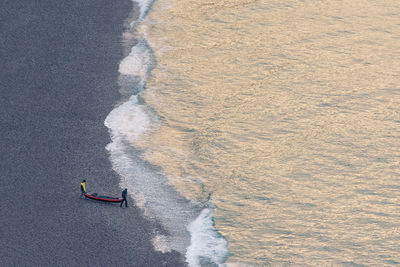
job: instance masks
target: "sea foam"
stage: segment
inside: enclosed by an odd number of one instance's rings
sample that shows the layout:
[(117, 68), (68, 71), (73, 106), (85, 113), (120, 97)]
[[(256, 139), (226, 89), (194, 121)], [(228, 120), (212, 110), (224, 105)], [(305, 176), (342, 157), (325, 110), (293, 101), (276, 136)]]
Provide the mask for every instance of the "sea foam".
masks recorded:
[[(110, 129), (112, 129), (113, 137), (114, 139), (118, 138), (119, 139), (123, 138), (127, 140), (131, 139), (135, 139), (139, 138), (141, 134), (145, 132), (150, 122), (148, 117), (144, 110), (144, 107), (138, 104), (138, 95), (133, 95), (128, 101), (122, 104), (113, 110), (111, 112), (108, 116), (105, 121), (105, 125)], [(123, 140), (117, 140), (120, 142)]]
[(188, 229), (191, 234), (191, 244), (188, 248), (186, 254), (186, 259), (190, 266), (195, 267), (212, 264), (222, 264), (226, 259), (228, 255), (227, 242), (215, 229), (214, 224), (212, 217), (212, 210), (209, 208), (205, 208), (195, 220), (189, 224)]
[(155, 0), (135, 0), (132, 2), (137, 2), (139, 5), (140, 9), (140, 13), (139, 17), (137, 21), (139, 21), (139, 22), (143, 20), (147, 14)]
[[(119, 68), (121, 91), (127, 100), (112, 110), (106, 119), (105, 124), (109, 129), (112, 141), (107, 147), (114, 170), (121, 176), (121, 188), (127, 188), (130, 195), (148, 218), (152, 219), (157, 223), (161, 224), (162, 229), (155, 232), (152, 241), (154, 248), (164, 253), (176, 250), (186, 256), (186, 260), (190, 267), (200, 266), (204, 263), (215, 265), (223, 263), (228, 255), (227, 242), (215, 229), (213, 221), (211, 208), (202, 208), (195, 202), (185, 199), (169, 182), (168, 178), (160, 171), (159, 167), (154, 166), (141, 157), (142, 151), (134, 147), (135, 142), (148, 132), (156, 123), (156, 117), (145, 103), (140, 103), (140, 93), (145, 87), (146, 80), (149, 76), (155, 62), (152, 51), (145, 37), (145, 33), (138, 34), (124, 34), (125, 38), (139, 38), (137, 42), (125, 42), (135, 44), (130, 50), (129, 54), (121, 61)], [(145, 17), (154, 0), (136, 1), (140, 8), (139, 18), (131, 23), (131, 27), (136, 27)], [(136, 29), (132, 28), (127, 30), (134, 33)]]
[(119, 66), (119, 72), (123, 75), (128, 75), (139, 76), (144, 82), (150, 73), (152, 62), (152, 55), (150, 50), (144, 38), (143, 38), (134, 46), (133, 46), (129, 55), (122, 60)]

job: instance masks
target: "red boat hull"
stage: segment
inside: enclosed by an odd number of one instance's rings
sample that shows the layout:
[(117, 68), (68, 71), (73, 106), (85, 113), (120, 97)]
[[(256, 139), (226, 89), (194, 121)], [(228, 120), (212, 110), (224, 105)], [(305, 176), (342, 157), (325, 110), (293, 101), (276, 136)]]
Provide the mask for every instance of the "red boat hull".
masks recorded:
[(105, 196), (90, 195), (86, 193), (83, 193), (84, 196), (90, 199), (96, 200), (99, 201), (115, 203), (119, 203), (123, 201), (123, 199), (121, 198), (117, 198)]

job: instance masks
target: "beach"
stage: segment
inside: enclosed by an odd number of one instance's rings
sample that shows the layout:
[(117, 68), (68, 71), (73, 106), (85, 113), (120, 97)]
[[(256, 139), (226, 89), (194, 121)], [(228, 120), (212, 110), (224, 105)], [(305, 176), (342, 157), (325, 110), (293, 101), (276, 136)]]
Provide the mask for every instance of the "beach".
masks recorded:
[[(162, 0), (69, 0), (61, 2), (50, 1), (4, 0), (0, 12), (0, 266), (366, 266), (390, 266), (400, 264), (398, 252), (400, 222), (399, 218), (400, 106), (399, 69), (400, 63), (399, 4), (393, 0), (382, 2), (367, 0), (344, 2), (213, 0), (186, 1)], [(118, 198), (127, 187), (129, 207), (82, 199), (79, 185), (84, 178), (89, 192)]]
[(1, 133), (0, 188), (1, 201), (0, 258), (3, 266), (76, 266), (80, 265), (101, 266), (185, 266), (183, 256), (176, 252), (164, 253), (155, 251), (151, 242), (152, 233), (161, 227), (143, 218), (141, 210), (136, 207), (132, 199), (128, 198), (129, 208), (121, 208), (116, 204), (105, 204), (81, 199), (79, 186), (82, 179), (86, 179), (88, 192), (120, 196), (119, 177), (112, 169), (108, 153), (105, 148), (110, 141), (108, 130), (104, 125), (104, 120), (120, 98), (118, 83), (118, 66), (123, 57), (121, 38), (125, 20), (132, 9), (132, 1), (120, 1), (86, 0), (61, 2), (47, 1), (5, 1), (0, 10), (1, 25), (0, 84), (0, 129)]

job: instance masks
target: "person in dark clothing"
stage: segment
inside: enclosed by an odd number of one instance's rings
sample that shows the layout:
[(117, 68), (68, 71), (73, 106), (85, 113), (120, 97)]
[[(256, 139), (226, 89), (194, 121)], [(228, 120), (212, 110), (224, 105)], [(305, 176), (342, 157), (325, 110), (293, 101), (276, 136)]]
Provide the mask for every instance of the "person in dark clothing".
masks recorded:
[(122, 192), (122, 196), (123, 200), (120, 205), (121, 208), (123, 204), (125, 201), (125, 207), (128, 207), (126, 198), (127, 196), (127, 189), (124, 189)]

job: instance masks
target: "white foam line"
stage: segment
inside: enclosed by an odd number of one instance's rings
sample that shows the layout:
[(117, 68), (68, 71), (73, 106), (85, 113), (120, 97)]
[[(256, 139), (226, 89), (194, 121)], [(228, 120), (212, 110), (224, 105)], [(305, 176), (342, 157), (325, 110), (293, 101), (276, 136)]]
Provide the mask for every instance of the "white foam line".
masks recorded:
[(138, 96), (134, 95), (126, 102), (122, 104), (118, 107), (111, 111), (105, 121), (105, 125), (112, 131), (113, 138), (124, 139), (137, 139), (145, 132), (149, 125), (149, 119), (144, 110), (142, 106), (137, 104), (138, 102), (137, 97)]
[(121, 62), (119, 66), (119, 70), (120, 74), (133, 76), (140, 77), (143, 86), (145, 81), (150, 74), (152, 66), (153, 57), (150, 50), (147, 45), (146, 41), (143, 37), (134, 47), (132, 47), (131, 51), (128, 56), (124, 58)]
[(199, 267), (205, 264), (220, 264), (224, 263), (228, 254), (227, 241), (215, 230), (214, 225), (212, 218), (212, 210), (208, 208), (204, 208), (201, 213), (188, 227), (188, 229), (191, 234), (191, 243), (187, 250), (186, 255), (186, 259), (190, 267)]
[[(131, 146), (131, 142), (136, 140), (146, 133), (152, 122), (145, 105), (139, 104), (137, 94), (133, 96), (110, 112), (105, 121), (105, 125), (109, 128), (112, 142), (106, 146), (109, 151), (113, 168), (121, 177), (121, 188), (127, 188), (130, 195), (134, 198), (137, 205), (144, 210), (145, 215), (161, 223), (169, 235), (157, 233), (152, 240), (153, 245), (155, 249), (164, 253), (173, 250), (186, 254), (186, 259), (191, 267), (201, 266), (202, 262), (222, 264), (226, 259), (228, 252), (226, 240), (215, 230), (212, 217), (212, 212), (210, 208), (203, 209), (199, 216), (196, 206), (181, 197), (169, 183), (167, 178), (151, 165), (142, 159), (137, 151)], [(128, 56), (121, 61), (119, 68), (121, 76), (132, 78), (126, 81), (136, 81), (140, 92), (144, 87), (152, 67), (153, 56), (145, 38), (143, 38), (132, 48)], [(133, 0), (139, 4), (140, 10), (139, 18), (131, 23), (132, 29), (145, 18), (154, 0)], [(128, 31), (125, 36), (135, 37)]]
[[(142, 21), (147, 14), (147, 13), (151, 7), (155, 0), (133, 0), (133, 1), (138, 3), (140, 8), (140, 15), (138, 21)], [(134, 21), (133, 23), (135, 23)], [(131, 25), (132, 27), (132, 24)]]

